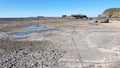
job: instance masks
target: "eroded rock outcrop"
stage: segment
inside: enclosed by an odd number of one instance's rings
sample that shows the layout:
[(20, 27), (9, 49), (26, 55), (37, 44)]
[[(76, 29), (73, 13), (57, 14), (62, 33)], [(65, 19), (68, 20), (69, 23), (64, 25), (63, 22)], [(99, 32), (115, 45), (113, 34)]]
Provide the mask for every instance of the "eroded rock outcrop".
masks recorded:
[(100, 17), (120, 17), (120, 8), (109, 8), (111, 9), (107, 9), (100, 15), (98, 16)]
[(79, 14), (73, 14), (69, 16), (65, 15), (62, 15), (62, 18), (66, 18), (77, 19), (88, 19), (87, 15)]

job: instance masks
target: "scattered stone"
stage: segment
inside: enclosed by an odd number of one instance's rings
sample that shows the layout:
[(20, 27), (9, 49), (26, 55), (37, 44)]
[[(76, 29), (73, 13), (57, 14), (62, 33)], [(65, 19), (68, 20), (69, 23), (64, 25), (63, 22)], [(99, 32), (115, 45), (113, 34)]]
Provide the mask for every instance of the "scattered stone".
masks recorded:
[[(57, 64), (58, 66), (58, 60), (64, 55), (64, 51), (63, 51), (57, 46), (55, 45), (57, 44), (52, 44), (52, 42), (48, 41), (34, 42), (30, 41), (32, 42), (20, 41), (13, 41), (7, 40), (9, 41), (0, 40), (0, 48), (3, 49), (3, 43), (6, 49), (2, 50), (5, 51), (4, 54), (0, 55), (0, 67), (2, 68), (6, 67), (7, 68), (51, 68), (56, 66)], [(46, 43), (44, 45), (40, 45), (44, 42)], [(32, 50), (28, 48), (31, 46), (32, 46)], [(21, 49), (22, 47), (22, 51)]]

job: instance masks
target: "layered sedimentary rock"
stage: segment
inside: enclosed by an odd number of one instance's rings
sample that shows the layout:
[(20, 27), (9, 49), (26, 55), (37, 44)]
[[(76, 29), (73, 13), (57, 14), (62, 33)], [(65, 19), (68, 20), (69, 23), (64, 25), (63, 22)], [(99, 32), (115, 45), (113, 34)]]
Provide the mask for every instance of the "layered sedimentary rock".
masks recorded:
[(107, 9), (100, 15), (98, 16), (102, 17), (120, 17), (120, 8), (109, 8), (111, 9)]

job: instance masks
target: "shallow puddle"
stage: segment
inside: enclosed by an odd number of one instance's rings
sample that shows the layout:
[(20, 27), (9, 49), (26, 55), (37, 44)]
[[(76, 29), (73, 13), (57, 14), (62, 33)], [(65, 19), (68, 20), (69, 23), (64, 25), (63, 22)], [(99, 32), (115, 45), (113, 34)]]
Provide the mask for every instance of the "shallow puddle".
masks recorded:
[(33, 26), (24, 27), (25, 30), (32, 30), (38, 28), (46, 28), (46, 26), (44, 25), (39, 25), (41, 26), (37, 25), (31, 25)]
[(58, 31), (58, 29), (49, 29), (47, 30), (39, 30), (39, 32), (43, 32), (42, 33), (44, 32), (51, 33)]
[(13, 32), (15, 33), (10, 33), (7, 35), (12, 36), (24, 36), (29, 34), (29, 32)]

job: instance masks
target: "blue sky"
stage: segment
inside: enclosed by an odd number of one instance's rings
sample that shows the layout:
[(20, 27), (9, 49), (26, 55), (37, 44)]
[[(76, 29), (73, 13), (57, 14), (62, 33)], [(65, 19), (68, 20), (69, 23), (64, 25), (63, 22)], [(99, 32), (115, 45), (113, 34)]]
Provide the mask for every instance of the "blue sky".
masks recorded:
[(77, 14), (81, 13), (82, 14), (86, 14), (86, 15), (91, 17), (92, 15), (92, 17), (97, 16), (102, 13), (105, 9), (110, 8), (119, 8), (120, 6), (120, 0), (0, 0), (0, 17), (22, 17), (37, 16), (60, 16), (65, 14), (68, 15), (73, 14)]

